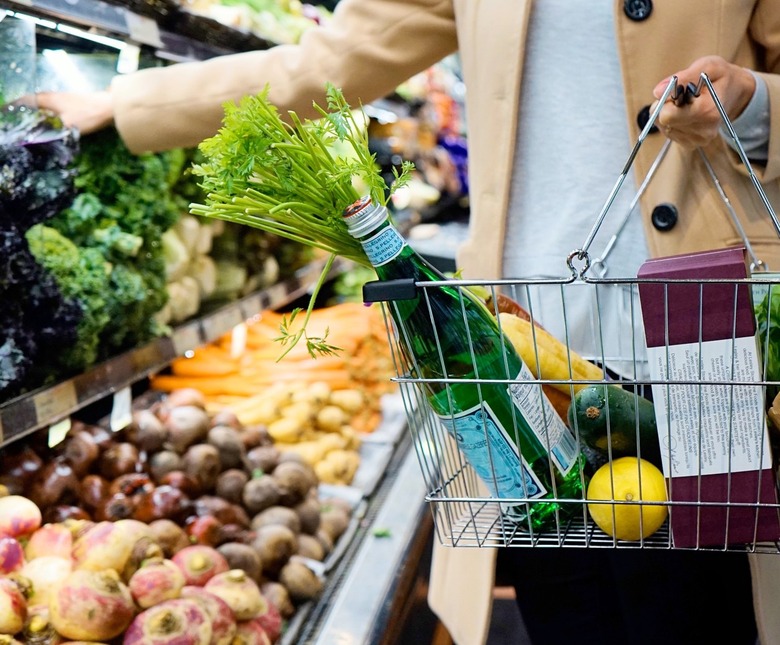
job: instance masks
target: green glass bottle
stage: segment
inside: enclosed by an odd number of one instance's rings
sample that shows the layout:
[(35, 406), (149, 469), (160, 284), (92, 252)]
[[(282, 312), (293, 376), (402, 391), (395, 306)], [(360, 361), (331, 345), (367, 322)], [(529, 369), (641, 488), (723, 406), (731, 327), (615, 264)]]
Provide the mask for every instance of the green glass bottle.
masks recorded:
[[(495, 498), (535, 500), (530, 503), (501, 504), (504, 516), (534, 531), (555, 527), (557, 512), (561, 520), (582, 509), (578, 503), (559, 504), (560, 499), (582, 500), (583, 459), (577, 449), (576, 440), (544, 395), (538, 383), (523, 383), (534, 379), (510, 343), (501, 333), (494, 317), (487, 308), (466, 290), (454, 285), (416, 290), (414, 298), (389, 301), (388, 307), (396, 328), (400, 348), (414, 377), (420, 379), (425, 397), (443, 425), (456, 440), (461, 452)], [(363, 198), (345, 210), (344, 217), (350, 234), (360, 241), (380, 280), (412, 279), (417, 283), (447, 279), (411, 248), (391, 223), (386, 208)], [(511, 384), (490, 382), (495, 380), (518, 381)], [(450, 379), (448, 384), (430, 379)]]

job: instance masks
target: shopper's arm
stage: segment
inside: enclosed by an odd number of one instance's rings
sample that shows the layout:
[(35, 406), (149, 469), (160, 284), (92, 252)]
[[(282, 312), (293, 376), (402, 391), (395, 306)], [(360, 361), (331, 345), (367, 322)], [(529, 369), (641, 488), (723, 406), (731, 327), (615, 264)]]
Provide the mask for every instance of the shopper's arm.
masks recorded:
[(451, 0), (341, 0), (329, 24), (306, 31), (299, 45), (281, 45), (265, 51), (224, 56), (206, 61), (147, 70), (115, 78), (110, 89), (114, 122), (122, 138), (133, 151), (159, 150), (196, 144), (217, 131), (221, 123), (224, 103), (260, 92), (268, 83), (270, 100), (283, 111), (294, 110), (302, 116), (314, 116), (312, 101), (323, 103), (326, 81), (340, 87), (351, 104), (365, 103), (387, 94), (409, 77), (431, 65), (457, 48), (455, 26)]
[(86, 93), (64, 92), (43, 92), (35, 94), (35, 103), (38, 108), (49, 110), (58, 114), (63, 121), (65, 125), (76, 128), (83, 134), (88, 134), (109, 126), (114, 122), (112, 94), (107, 91)]

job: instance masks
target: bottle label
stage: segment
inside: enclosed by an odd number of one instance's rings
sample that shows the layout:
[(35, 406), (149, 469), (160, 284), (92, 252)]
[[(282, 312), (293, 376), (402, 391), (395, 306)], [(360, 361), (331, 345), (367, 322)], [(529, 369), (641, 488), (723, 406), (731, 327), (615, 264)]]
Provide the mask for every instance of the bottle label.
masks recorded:
[(539, 383), (529, 382), (536, 380), (525, 364), (516, 378), (520, 382), (511, 384), (508, 389), (511, 399), (522, 415), (561, 474), (565, 477), (575, 464), (578, 456), (576, 439), (552, 406), (550, 402), (544, 394)]
[(390, 226), (385, 228), (375, 235), (362, 241), (362, 245), (371, 264), (376, 267), (388, 263), (400, 254), (406, 244), (405, 240), (394, 227)]
[(487, 403), (483, 403), (461, 413), (453, 415), (439, 415), (442, 424), (456, 440), (460, 449), (472, 467), (494, 496), (498, 498), (509, 499), (524, 498), (531, 499), (541, 497), (547, 494), (545, 487), (527, 463), (519, 454), (513, 442)]

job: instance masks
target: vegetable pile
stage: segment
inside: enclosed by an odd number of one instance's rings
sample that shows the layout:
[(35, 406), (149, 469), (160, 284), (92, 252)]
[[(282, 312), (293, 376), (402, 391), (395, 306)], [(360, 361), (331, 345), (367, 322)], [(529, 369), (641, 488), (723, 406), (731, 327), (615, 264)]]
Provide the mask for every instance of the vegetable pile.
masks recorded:
[[(64, 441), (51, 451), (41, 447), (45, 442), (10, 445), (0, 456), (0, 577), (10, 578), (24, 598), (23, 609), (10, 610), (0, 597), (0, 634), (19, 634), (19, 629), (52, 629), (70, 639), (106, 642), (122, 633), (126, 643), (231, 642), (235, 634), (244, 633), (245, 643), (272, 643), (299, 605), (320, 595), (323, 583), (308, 564), (313, 560), (324, 560), (348, 526), (352, 507), (338, 499), (319, 499), (317, 473), (299, 457), (276, 450), (264, 427), (244, 425), (230, 411), (207, 413), (202, 395), (192, 390), (177, 390), (148, 408), (137, 403), (131, 426), (115, 434), (100, 426), (75, 422)], [(207, 594), (218, 596), (231, 610), (227, 612)], [(205, 612), (206, 618), (192, 609), (193, 602)]]
[(73, 174), (69, 166), (77, 150), (77, 136), (57, 119), (32, 109), (7, 107), (0, 115), (0, 258), (0, 399), (9, 398), (41, 383), (45, 377), (39, 368), (44, 358), (57, 355), (76, 340), (84, 312), (76, 299), (61, 290), (53, 276), (37, 263), (26, 238), (30, 229), (50, 219), (73, 198)]

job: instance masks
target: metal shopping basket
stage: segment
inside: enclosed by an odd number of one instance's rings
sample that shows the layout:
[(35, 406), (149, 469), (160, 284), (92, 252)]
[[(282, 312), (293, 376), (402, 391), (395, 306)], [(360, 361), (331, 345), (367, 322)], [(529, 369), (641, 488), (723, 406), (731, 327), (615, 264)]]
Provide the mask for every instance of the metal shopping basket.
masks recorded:
[[(764, 333), (756, 334), (755, 305), (771, 294), (780, 302), (780, 277), (763, 272), (766, 266), (755, 254), (726, 195), (703, 152), (699, 152), (742, 239), (750, 270), (742, 276), (727, 273), (705, 278), (649, 273), (634, 279), (607, 278), (601, 268), (617, 236), (613, 236), (601, 257), (591, 262), (588, 249), (666, 100), (698, 95), (705, 86), (712, 97), (759, 196), (780, 236), (780, 225), (708, 77), (703, 73), (698, 87), (689, 86), (682, 94), (674, 77), (640, 135), (616, 183), (582, 248), (571, 253), (567, 260), (571, 276), (560, 279), (478, 281), (454, 279), (415, 283), (411, 294), (429, 304), (432, 290), (452, 287), (464, 298), (476, 288), (490, 295), (493, 304), (506, 295), (524, 307), (531, 321), (534, 365), (542, 363), (538, 320), (555, 321), (552, 332), (566, 347), (567, 370), (563, 378), (549, 378), (537, 366), (530, 381), (540, 396), (552, 387), (574, 399), (583, 388), (620, 389), (635, 404), (627, 423), (606, 404), (606, 431), (597, 450), (574, 415), (563, 413), (581, 456), (580, 493), (570, 497), (556, 495), (556, 487), (543, 499), (527, 495), (508, 498), (494, 495), (496, 471), (476, 471), (458, 447), (451, 430), (432, 411), (425, 394), (433, 384), (419, 375), (409, 354), (400, 345), (405, 330), (397, 328), (387, 311), (396, 305), (381, 282), (369, 284), (364, 292), (366, 300), (383, 301), (399, 384), (414, 445), (425, 482), (438, 540), (446, 545), (461, 547), (511, 546), (516, 547), (647, 548), (780, 552), (780, 527), (772, 451), (775, 430), (765, 414), (780, 383), (767, 379), (773, 348), (771, 309), (763, 323)], [(587, 500), (591, 475), (604, 465), (613, 478), (615, 460), (624, 454), (620, 440), (634, 435), (636, 445), (632, 454), (649, 460), (653, 449), (658, 449), (668, 497), (662, 502), (620, 497), (620, 482), (612, 478), (610, 502)], [(593, 520), (587, 505), (609, 508), (614, 525), (625, 508), (639, 510), (640, 537), (629, 539), (602, 531)], [(557, 509), (543, 528), (507, 515), (507, 507), (529, 508), (553, 500)], [(653, 407), (657, 446), (650, 446), (639, 415), (640, 399)], [(600, 368), (597, 377), (575, 378), (574, 351)], [(661, 505), (667, 517), (659, 529), (646, 533), (643, 525)], [(672, 142), (666, 142), (639, 189), (632, 210)], [(590, 324), (571, 326), (571, 314), (585, 302)], [(459, 378), (446, 373), (435, 384), (449, 388), (457, 386)], [(508, 378), (489, 381), (511, 387), (519, 381)], [(484, 443), (490, 451), (487, 429)]]

